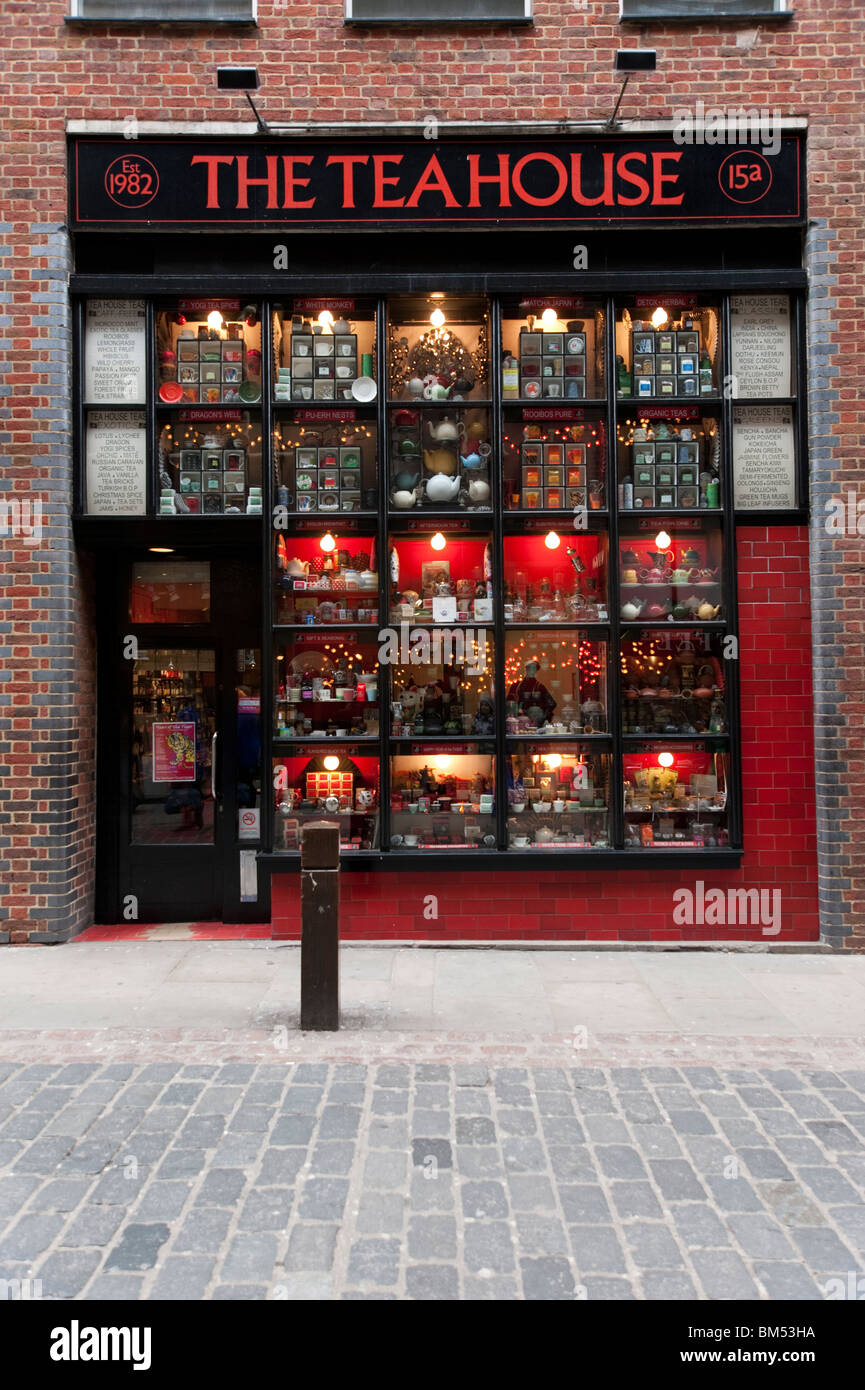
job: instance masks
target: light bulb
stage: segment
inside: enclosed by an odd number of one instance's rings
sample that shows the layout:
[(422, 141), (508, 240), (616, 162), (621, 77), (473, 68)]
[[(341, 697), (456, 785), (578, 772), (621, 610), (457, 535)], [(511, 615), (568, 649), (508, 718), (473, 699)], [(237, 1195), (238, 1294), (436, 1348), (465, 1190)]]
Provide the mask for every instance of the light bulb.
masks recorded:
[(667, 532), (662, 530), (655, 536), (655, 544), (659, 550), (668, 550), (671, 544), (671, 538)]
[(208, 328), (212, 330), (219, 330), (223, 325), (224, 320), (221, 311), (215, 310), (208, 314), (207, 320)]
[(674, 762), (674, 757), (672, 753), (668, 752), (661, 752), (658, 757), (658, 762), (661, 767), (668, 768), (672, 766)]
[(550, 330), (554, 329), (558, 321), (558, 312), (554, 309), (548, 306), (542, 313), (541, 318), (541, 322), (544, 328)]
[(332, 329), (334, 321), (332, 313), (327, 309), (320, 311), (317, 322), (324, 328)]
[(656, 329), (660, 329), (668, 322), (669, 316), (666, 310), (659, 306), (653, 313), (651, 317), (651, 322)]
[(442, 310), (436, 307), (430, 315), (430, 322), (433, 327), (440, 328), (445, 324), (446, 320), (445, 316)]
[(549, 550), (554, 550), (560, 547), (561, 540), (557, 532), (551, 530), (545, 537), (544, 544)]
[(546, 761), (548, 766), (552, 769), (559, 768), (562, 764), (562, 756), (557, 754), (552, 754), (547, 756)]
[(433, 549), (437, 551), (443, 550), (446, 546), (447, 542), (445, 537), (441, 532), (437, 532), (431, 537), (430, 544)]
[(329, 755), (324, 758), (324, 765), (325, 769), (332, 772), (337, 770), (340, 762), (340, 757), (333, 755)]
[(444, 770), (448, 768), (451, 760), (448, 755), (438, 755), (435, 759), (435, 765), (440, 770)]
[(326, 553), (332, 552), (336, 547), (336, 540), (329, 531), (323, 536), (322, 536), (319, 542), (320, 549)]

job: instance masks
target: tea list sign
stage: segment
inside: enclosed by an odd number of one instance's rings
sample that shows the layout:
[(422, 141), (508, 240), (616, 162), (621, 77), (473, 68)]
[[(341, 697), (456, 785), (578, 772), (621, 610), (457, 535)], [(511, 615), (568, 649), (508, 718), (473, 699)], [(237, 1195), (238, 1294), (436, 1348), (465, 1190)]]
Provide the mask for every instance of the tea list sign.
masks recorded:
[(87, 416), (86, 445), (87, 512), (93, 514), (146, 515), (146, 434), (145, 411), (90, 411)]
[(790, 395), (791, 371), (790, 330), (790, 302), (786, 295), (740, 295), (731, 297), (731, 369), (735, 384), (735, 396), (739, 398), (761, 398), (784, 397)]
[(735, 505), (738, 510), (788, 510), (796, 507), (795, 462), (795, 443), (791, 408), (786, 406), (749, 406), (733, 409), (733, 460)]
[(146, 400), (146, 352), (145, 301), (100, 299), (88, 299), (85, 320), (85, 384), (86, 400), (90, 403), (114, 404), (124, 402), (143, 404)]

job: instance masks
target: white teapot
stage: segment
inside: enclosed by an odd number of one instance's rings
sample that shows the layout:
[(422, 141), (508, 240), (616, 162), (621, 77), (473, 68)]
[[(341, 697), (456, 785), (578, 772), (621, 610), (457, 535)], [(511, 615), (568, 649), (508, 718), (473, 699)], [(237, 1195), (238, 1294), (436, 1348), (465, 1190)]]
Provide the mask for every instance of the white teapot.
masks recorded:
[(459, 493), (460, 485), (460, 479), (458, 475), (451, 477), (442, 472), (432, 475), (426, 482), (425, 487), (426, 497), (435, 502), (448, 502), (454, 500)]
[(290, 577), (294, 577), (299, 578), (308, 576), (309, 570), (309, 562), (305, 562), (295, 557), (286, 563), (286, 574)]
[(392, 506), (396, 509), (409, 509), (414, 507), (417, 502), (417, 487), (410, 490), (402, 489), (392, 492), (391, 497)]
[(490, 498), (490, 487), (487, 481), (483, 479), (473, 479), (469, 482), (468, 489), (468, 496), (471, 501), (480, 503), (485, 502)]
[(428, 420), (428, 427), (431, 438), (436, 441), (454, 441), (465, 433), (465, 424), (461, 421), (455, 421), (445, 416), (436, 425)]

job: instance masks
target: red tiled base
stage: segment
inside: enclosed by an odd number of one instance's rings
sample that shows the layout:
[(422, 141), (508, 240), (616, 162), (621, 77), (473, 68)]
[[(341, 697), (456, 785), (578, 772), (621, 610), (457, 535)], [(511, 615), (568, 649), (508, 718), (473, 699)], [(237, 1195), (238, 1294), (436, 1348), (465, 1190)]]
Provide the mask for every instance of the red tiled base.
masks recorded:
[[(180, 924), (171, 924), (171, 939), (210, 940), (224, 941), (256, 939), (270, 939), (272, 934), (270, 925), (266, 923), (246, 924), (225, 924), (214, 922), (185, 923), (187, 931), (181, 935), (179, 930)], [(93, 925), (74, 939), (78, 942), (111, 941), (125, 941), (167, 939), (168, 933), (166, 929), (169, 924), (152, 924), (130, 923), (115, 925)]]

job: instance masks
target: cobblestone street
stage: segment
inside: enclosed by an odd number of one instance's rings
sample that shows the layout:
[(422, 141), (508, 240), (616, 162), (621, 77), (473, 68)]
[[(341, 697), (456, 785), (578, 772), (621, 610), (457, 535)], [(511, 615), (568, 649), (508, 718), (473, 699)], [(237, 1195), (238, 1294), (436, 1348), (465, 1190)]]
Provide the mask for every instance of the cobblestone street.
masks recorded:
[(0, 1278), (40, 1280), (45, 1299), (821, 1299), (865, 1270), (865, 1071), (778, 1068), (533, 1066), (323, 1062), (60, 1062), (0, 1065)]

